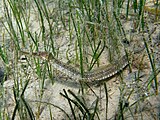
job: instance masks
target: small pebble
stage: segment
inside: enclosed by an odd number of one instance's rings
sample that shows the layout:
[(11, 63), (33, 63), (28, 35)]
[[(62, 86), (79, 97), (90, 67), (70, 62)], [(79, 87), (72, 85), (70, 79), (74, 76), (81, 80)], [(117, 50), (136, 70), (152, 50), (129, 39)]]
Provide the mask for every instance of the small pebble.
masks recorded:
[(0, 84), (4, 79), (4, 68), (0, 68)]

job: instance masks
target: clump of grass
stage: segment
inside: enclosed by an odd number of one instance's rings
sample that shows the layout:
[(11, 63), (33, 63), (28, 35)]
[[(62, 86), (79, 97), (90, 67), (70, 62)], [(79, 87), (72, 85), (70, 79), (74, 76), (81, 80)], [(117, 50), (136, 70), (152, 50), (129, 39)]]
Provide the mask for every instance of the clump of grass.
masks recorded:
[[(30, 22), (30, 15), (31, 5), (29, 0), (26, 4), (26, 1), (18, 1), (3, 0), (5, 12), (4, 14), (5, 16), (6, 22), (3, 22), (3, 24), (10, 37), (10, 41), (9, 42), (13, 47), (8, 49), (10, 49), (14, 51), (12, 52), (16, 54), (10, 54), (15, 57), (13, 58), (15, 59), (10, 58), (7, 55), (4, 50), (0, 49), (1, 53), (1, 56), (5, 64), (9, 64), (11, 60), (14, 64), (14, 70), (16, 71), (13, 76), (14, 84), (13, 92), (14, 94), (15, 102), (16, 106), (15, 107), (12, 115), (12, 119), (18, 118), (16, 116), (18, 115), (20, 119), (27, 119), (25, 118), (35, 119), (35, 117), (31, 107), (25, 97), (25, 91), (27, 88), (30, 80), (29, 76), (25, 81), (25, 78), (21, 78), (20, 72), (21, 74), (21, 72), (17, 65), (18, 65), (19, 53), (23, 48), (27, 48), (28, 43), (34, 42), (30, 48), (32, 53), (36, 48), (36, 51), (39, 51), (39, 41), (40, 37), (36, 34), (38, 33), (33, 34), (30, 27), (29, 28)], [(36, 67), (36, 72), (40, 79), (40, 96), (39, 100), (43, 98), (44, 84), (46, 76), (45, 71), (47, 71), (48, 66), (47, 63), (44, 65), (44, 69), (42, 70), (39, 59), (34, 59), (34, 63)], [(42, 33), (41, 40), (44, 41), (45, 50), (46, 48), (46, 44), (44, 39), (45, 37), (45, 31), (42, 14), (41, 13), (42, 20), (41, 18), (42, 24)], [(26, 5), (29, 1), (29, 3), (29, 5), (30, 5), (28, 10), (25, 10)], [(28, 39), (26, 36), (27, 34), (31, 41), (27, 41)], [(47, 12), (47, 8), (45, 8), (45, 12)], [(39, 14), (41, 9), (42, 8), (39, 8)], [(8, 43), (5, 40), (4, 44)], [(41, 106), (42, 105), (39, 105), (39, 110)], [(41, 34), (41, 31), (40, 33), (37, 34)], [(28, 66), (30, 66), (29, 63)]]
[[(97, 114), (98, 107), (97, 109), (98, 106), (99, 98), (96, 99), (96, 103), (94, 108), (92, 109), (88, 107), (87, 106), (85, 102), (84, 100), (83, 102), (83, 98), (80, 98), (75, 94), (71, 91), (69, 89), (68, 91), (72, 96), (74, 99), (71, 99), (71, 97), (69, 97), (65, 89), (64, 91), (64, 95), (63, 93), (59, 93), (68, 100), (69, 106), (70, 106), (73, 117), (75, 120), (78, 119), (95, 119), (95, 115), (99, 120), (98, 112)], [(81, 113), (80, 112), (77, 116), (76, 108), (73, 107), (73, 105), (76, 106)]]

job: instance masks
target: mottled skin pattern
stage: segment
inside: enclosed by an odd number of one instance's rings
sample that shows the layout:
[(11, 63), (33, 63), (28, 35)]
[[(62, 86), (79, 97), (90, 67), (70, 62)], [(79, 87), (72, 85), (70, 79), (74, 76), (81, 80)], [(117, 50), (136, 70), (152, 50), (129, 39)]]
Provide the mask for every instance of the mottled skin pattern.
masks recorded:
[(92, 70), (88, 72), (85, 72), (83, 77), (82, 79), (81, 74), (76, 68), (66, 64), (55, 58), (54, 58), (52, 54), (47, 52), (41, 52), (33, 53), (31, 54), (27, 52), (22, 51), (20, 52), (24, 55), (31, 55), (35, 57), (39, 57), (46, 60), (53, 60), (53, 67), (58, 70), (65, 74), (74, 80), (78, 82), (80, 81), (82, 82), (93, 83), (97, 83), (101, 81), (107, 80), (123, 70), (124, 69), (129, 65), (129, 61), (127, 56), (125, 55), (119, 59), (120, 60), (114, 62), (115, 64), (104, 66), (97, 69)]

